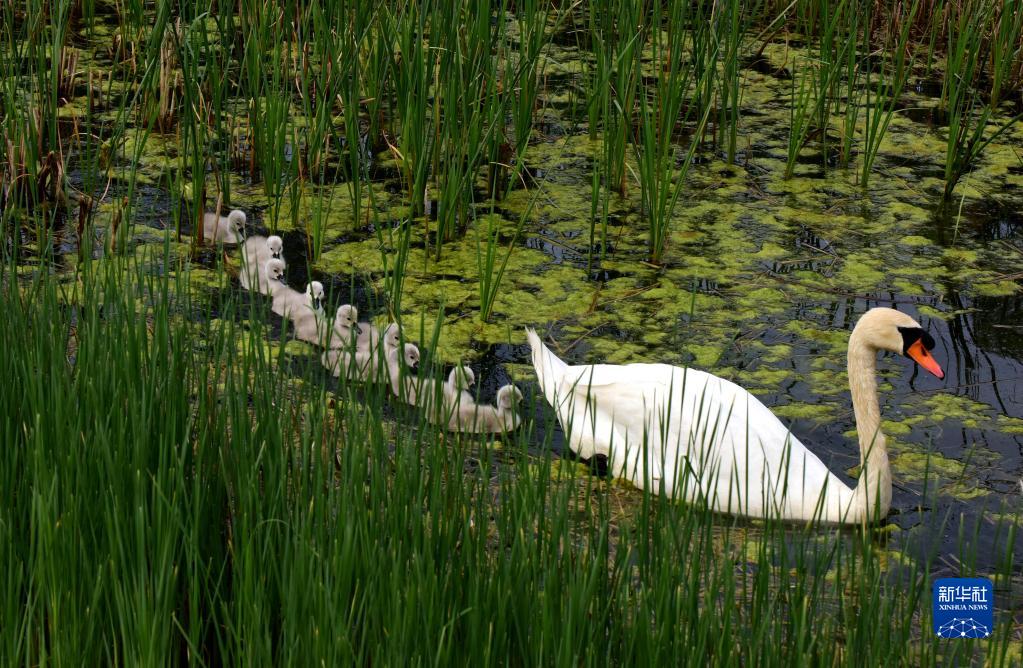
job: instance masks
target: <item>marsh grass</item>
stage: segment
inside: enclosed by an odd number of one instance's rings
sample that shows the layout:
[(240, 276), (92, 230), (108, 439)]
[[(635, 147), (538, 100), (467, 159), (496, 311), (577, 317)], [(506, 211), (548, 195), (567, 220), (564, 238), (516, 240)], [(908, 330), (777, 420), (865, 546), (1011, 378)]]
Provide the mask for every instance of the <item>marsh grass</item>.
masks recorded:
[[(862, 158), (860, 172), (860, 185), (866, 188), (884, 136), (898, 107), (900, 97), (909, 78), (913, 65), (913, 55), (908, 52), (911, 46), (909, 39), (910, 28), (914, 21), (920, 4), (915, 1), (909, 5), (904, 22), (895, 34), (889, 36), (885, 47), (883, 72), (877, 90), (873, 91), (869, 66), (867, 69), (865, 91), (865, 128), (863, 134)], [(866, 20), (866, 25), (870, 25), (869, 13)], [(874, 93), (873, 103), (870, 97)]]
[(797, 159), (811, 131), (814, 105), (815, 107), (814, 91), (818, 89), (818, 73), (814, 66), (806, 64), (798, 72), (794, 72), (790, 88), (789, 127), (785, 176), (790, 179), (794, 172)]
[[(654, 73), (652, 83), (642, 85), (639, 100), (639, 127), (634, 142), (644, 215), (648, 224), (648, 256), (651, 264), (660, 264), (671, 227), (671, 221), (682, 192), (692, 159), (712, 110), (710, 100), (717, 58), (711, 52), (711, 39), (703, 21), (690, 19), (687, 3), (670, 1), (665, 9), (666, 15), (662, 17), (660, 5), (653, 4), (651, 17)], [(676, 133), (693, 116), (695, 123), (688, 150), (678, 159), (679, 151), (675, 142)], [(697, 99), (686, 105), (686, 92), (694, 89)], [(688, 34), (684, 28), (690, 25), (699, 26)]]
[(634, 123), (640, 73), (640, 61), (648, 28), (644, 4), (623, 0), (604, 2), (595, 0), (589, 4), (589, 26), (594, 65), (586, 81), (589, 87), (588, 98), (589, 133), (594, 140), (602, 132), (605, 178), (606, 188), (621, 195), (627, 193), (627, 175), (626, 162), (630, 129)]
[[(975, 658), (981, 644), (939, 642), (927, 633), (929, 590), (927, 562), (884, 557), (883, 537), (857, 531), (738, 521), (612, 484), (551, 452), (552, 424), (539, 424), (541, 442), (531, 441), (532, 424), (501, 439), (448, 435), (394, 404), (382, 387), (327, 386), (314, 356), (297, 357), (269, 336), (265, 303), (225, 303), (216, 315), (190, 297), (187, 267), (168, 255), (87, 263), (74, 285), (45, 278), (20, 286), (3, 273), (1, 332), (10, 352), (0, 358), (5, 457), (0, 460), (0, 484), (13, 502), (0, 507), (0, 656), (5, 663), (241, 663), (408, 661), (570, 663), (597, 661), (663, 663), (687, 654), (725, 664), (858, 661), (931, 664)], [(1006, 661), (1011, 624), (1004, 622), (985, 655), (994, 666)], [(977, 527), (961, 523), (962, 562), (967, 569)], [(1001, 592), (1014, 568), (1010, 549), (994, 577)], [(155, 276), (146, 269), (155, 260), (176, 268), (176, 275)]]
[(716, 78), (718, 89), (718, 142), (724, 145), (726, 160), (729, 164), (734, 164), (736, 159), (738, 130), (741, 113), (741, 89), (740, 56), (746, 41), (746, 31), (749, 14), (754, 12), (756, 8), (748, 8), (744, 11), (743, 4), (736, 0), (730, 0), (721, 4), (713, 19), (715, 26), (715, 49), (721, 59), (721, 70)]
[[(983, 3), (968, 3), (968, 10), (961, 13), (955, 30), (948, 33), (947, 70), (943, 83), (943, 95), (949, 116), (946, 143), (944, 202), (949, 201), (958, 182), (971, 168), (988, 145), (1015, 124), (1023, 115), (1019, 114), (996, 126), (992, 132), (987, 129), (993, 114), (992, 106), (984, 103), (974, 84), (984, 66), (979, 56), (983, 51), (986, 35), (992, 24), (994, 13), (993, 8)], [(1021, 40), (1018, 32), (1015, 38), (1017, 44)]]

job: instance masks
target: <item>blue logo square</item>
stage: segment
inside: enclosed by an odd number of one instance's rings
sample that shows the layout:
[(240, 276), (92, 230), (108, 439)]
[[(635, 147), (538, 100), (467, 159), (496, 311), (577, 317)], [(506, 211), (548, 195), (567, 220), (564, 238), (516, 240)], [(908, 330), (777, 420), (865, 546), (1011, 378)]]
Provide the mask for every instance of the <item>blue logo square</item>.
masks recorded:
[(933, 582), (933, 628), (936, 635), (945, 638), (985, 638), (991, 635), (993, 628), (993, 586), (991, 580), (986, 578), (942, 578)]

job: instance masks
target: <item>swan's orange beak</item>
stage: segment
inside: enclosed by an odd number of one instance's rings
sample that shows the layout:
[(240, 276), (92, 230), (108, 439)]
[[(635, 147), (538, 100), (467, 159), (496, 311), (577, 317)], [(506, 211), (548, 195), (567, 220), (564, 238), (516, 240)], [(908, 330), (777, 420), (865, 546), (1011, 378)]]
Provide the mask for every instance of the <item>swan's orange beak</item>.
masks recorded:
[(919, 339), (906, 350), (906, 354), (916, 361), (922, 367), (940, 379), (944, 378), (944, 374), (941, 368), (934, 358), (925, 347), (922, 339)]

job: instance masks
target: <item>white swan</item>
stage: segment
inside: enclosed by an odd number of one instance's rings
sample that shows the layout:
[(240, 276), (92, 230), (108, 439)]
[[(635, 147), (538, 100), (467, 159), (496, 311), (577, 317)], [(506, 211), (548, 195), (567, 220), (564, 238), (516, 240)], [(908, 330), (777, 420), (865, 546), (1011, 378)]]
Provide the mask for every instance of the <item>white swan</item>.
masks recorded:
[(272, 311), (283, 317), (293, 318), (292, 313), (301, 314), (309, 310), (322, 319), (324, 312), (321, 304), (325, 294), (323, 286), (319, 281), (312, 281), (307, 286), (305, 293), (300, 293), (290, 288), (278, 291), (273, 296)]
[(855, 489), (846, 485), (809, 451), (767, 407), (740, 386), (702, 371), (659, 364), (568, 366), (543, 345), (534, 331), (526, 329), (540, 386), (568, 434), (570, 447), (581, 456), (607, 455), (613, 475), (627, 478), (638, 486), (689, 502), (705, 501), (713, 510), (751, 517), (857, 523), (878, 520), (887, 515), (891, 499), (891, 477), (885, 440), (881, 432), (875, 373), (876, 352), (885, 350), (907, 355), (940, 379), (943, 372), (929, 352), (935, 342), (911, 317), (890, 308), (875, 308), (862, 315), (849, 339), (848, 374), (861, 452), (861, 474)]
[(451, 407), (451, 416), (448, 422), (448, 428), (453, 431), (458, 431), (472, 433), (497, 433), (513, 431), (520, 424), (521, 419), (514, 409), (522, 397), (522, 392), (516, 387), (510, 384), (501, 387), (497, 393), (495, 405), (478, 405), (474, 402), (464, 403), (460, 402), (456, 405)]
[[(416, 375), (420, 358), (419, 349), (413, 344), (407, 343), (403, 345), (389, 345), (384, 348), (386, 354), (387, 370), (392, 391), (395, 396), (409, 404), (416, 405), (420, 392), (423, 387), (422, 382)], [(399, 351), (403, 351), (403, 355), (399, 356)]]
[(357, 322), (358, 313), (356, 307), (346, 304), (338, 307), (331, 330), (327, 338), (326, 349), (321, 356), (321, 362), (335, 377), (339, 377), (343, 374), (346, 378), (362, 379), (363, 366), (353, 362), (356, 358), (354, 347), (355, 335), (359, 329)]
[(444, 398), (447, 403), (452, 407), (462, 405), (475, 405), (474, 397), (467, 391), (475, 382), (475, 375), (470, 367), (460, 365), (453, 368), (448, 377), (448, 379), (443, 388)]
[(322, 307), (319, 311), (308, 309), (297, 309), (289, 312), (289, 316), (292, 321), (295, 335), (300, 340), (322, 347), (330, 335), (330, 323), (324, 318)]
[(388, 369), (388, 349), (398, 347), (400, 332), (397, 323), (391, 323), (383, 334), (373, 325), (369, 321), (356, 324), (357, 332), (355, 347), (355, 361), (359, 379), (370, 382), (388, 382), (390, 377)]
[(357, 337), (362, 328), (357, 324), (358, 310), (354, 305), (345, 304), (338, 307), (333, 322), (329, 338), (326, 347), (333, 349), (342, 348), (349, 349), (355, 341), (353, 334)]
[[(357, 350), (367, 353), (377, 350), (381, 343), (381, 334), (377, 328), (372, 323), (366, 322), (358, 323), (358, 331), (356, 343)], [(397, 325), (392, 323), (393, 327), (397, 327)]]
[(282, 260), (283, 242), (280, 236), (273, 235), (269, 237), (255, 236), (245, 239), (241, 256), (243, 271), (247, 270), (253, 272), (261, 270), (271, 258)]
[(242, 287), (247, 289), (256, 291), (269, 296), (273, 296), (278, 293), (290, 289), (284, 282), (284, 275), (286, 266), (283, 260), (277, 259), (271, 259), (266, 262), (261, 271), (253, 273), (248, 272), (244, 266), (239, 276), (239, 280)]
[(206, 241), (211, 243), (218, 242), (228, 244), (239, 244), (244, 238), (243, 228), (246, 222), (246, 214), (241, 210), (235, 209), (226, 216), (219, 216), (215, 213), (204, 212), (204, 237)]

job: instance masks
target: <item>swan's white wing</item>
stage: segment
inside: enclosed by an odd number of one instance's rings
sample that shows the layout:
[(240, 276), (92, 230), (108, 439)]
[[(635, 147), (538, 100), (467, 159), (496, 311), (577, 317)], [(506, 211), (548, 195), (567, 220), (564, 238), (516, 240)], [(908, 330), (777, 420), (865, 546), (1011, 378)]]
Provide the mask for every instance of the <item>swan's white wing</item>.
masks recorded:
[[(828, 471), (822, 462), (790, 433), (788, 427), (754, 396), (734, 383), (705, 372), (659, 364), (569, 366), (558, 385), (560, 397), (566, 398), (558, 413), (582, 456), (609, 455), (615, 475), (622, 475), (640, 486), (694, 502), (704, 499), (718, 510), (756, 516), (770, 515), (807, 519), (813, 516), (822, 489), (828, 488), (825, 506), (838, 505), (852, 492)], [(568, 428), (566, 408), (583, 417)]]
[(659, 481), (662, 477), (661, 457), (657, 456), (659, 440), (651, 416), (657, 414), (659, 405), (670, 395), (673, 373), (673, 366), (637, 364), (628, 366), (602, 365), (566, 367), (555, 387), (555, 406), (560, 420), (569, 436), (570, 445), (581, 457), (607, 456), (613, 475), (628, 478), (638, 485), (649, 486), (642, 481)]

